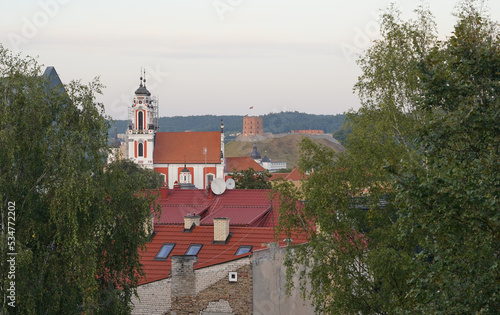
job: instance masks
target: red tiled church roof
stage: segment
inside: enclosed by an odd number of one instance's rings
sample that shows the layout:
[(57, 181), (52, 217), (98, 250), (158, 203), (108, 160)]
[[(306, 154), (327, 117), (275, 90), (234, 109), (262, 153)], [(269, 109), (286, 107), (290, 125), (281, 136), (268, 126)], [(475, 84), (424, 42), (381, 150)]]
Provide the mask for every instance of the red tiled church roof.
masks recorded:
[(221, 143), (221, 132), (157, 132), (155, 138), (155, 145), (153, 157), (155, 164), (182, 163), (194, 163), (201, 164), (205, 163), (204, 148), (207, 148), (206, 163), (220, 163)]
[[(170, 274), (171, 268), (171, 257), (177, 255), (184, 255), (191, 244), (201, 244), (203, 245), (197, 256), (197, 261), (194, 265), (194, 269), (198, 269), (226, 262), (248, 256), (250, 253), (234, 256), (240, 246), (252, 246), (252, 251), (266, 248), (265, 244), (275, 241), (273, 228), (251, 227), (240, 227), (230, 226), (231, 237), (227, 244), (212, 244), (214, 235), (213, 226), (197, 226), (189, 233), (183, 233), (183, 226), (175, 225), (157, 225), (155, 228), (156, 233), (152, 241), (146, 245), (146, 250), (140, 253), (141, 257), (141, 262), (145, 276), (140, 280), (139, 285), (167, 278)], [(164, 243), (174, 243), (175, 246), (165, 261), (153, 260)], [(292, 235), (293, 244), (301, 244), (307, 242), (305, 236)], [(285, 246), (284, 240), (284, 236), (278, 237), (279, 246)]]
[(234, 170), (238, 171), (249, 170), (247, 169), (252, 168), (257, 172), (263, 172), (265, 169), (251, 158), (252, 157), (226, 157), (226, 172), (233, 172)]

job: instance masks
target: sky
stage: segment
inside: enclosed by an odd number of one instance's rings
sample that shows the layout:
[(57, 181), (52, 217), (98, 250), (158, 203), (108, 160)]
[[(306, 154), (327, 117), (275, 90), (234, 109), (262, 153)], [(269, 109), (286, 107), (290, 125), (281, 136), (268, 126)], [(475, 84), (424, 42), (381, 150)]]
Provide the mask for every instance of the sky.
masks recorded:
[[(116, 119), (125, 119), (135, 90), (139, 85), (140, 70), (145, 68), (148, 90), (159, 99), (160, 116), (219, 115), (261, 115), (273, 112), (296, 111), (314, 114), (340, 114), (360, 106), (359, 98), (353, 92), (353, 86), (361, 72), (356, 62), (357, 56), (370, 46), (371, 41), (378, 37), (378, 16), (390, 3), (386, 0), (336, 1), (332, 0), (120, 0), (41, 0), (37, 1), (10, 1), (2, 4), (0, 23), (0, 44), (14, 52), (35, 57), (41, 65), (55, 67), (64, 84), (76, 79), (87, 83), (97, 76), (106, 87), (97, 99), (104, 104), (106, 115)], [(427, 3), (435, 17), (440, 37), (450, 36), (456, 19), (452, 14), (458, 2), (454, 0), (441, 0)], [(423, 1), (418, 0), (396, 1), (405, 18), (411, 18), (413, 10)], [(489, 1), (488, 5), (491, 18), (498, 21), (500, 17), (500, 1)]]

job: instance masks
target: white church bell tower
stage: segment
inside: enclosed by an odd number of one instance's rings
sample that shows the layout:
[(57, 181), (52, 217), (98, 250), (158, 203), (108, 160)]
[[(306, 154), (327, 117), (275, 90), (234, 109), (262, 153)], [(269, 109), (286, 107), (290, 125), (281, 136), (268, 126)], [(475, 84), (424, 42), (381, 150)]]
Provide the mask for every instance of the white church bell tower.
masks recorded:
[(128, 139), (127, 147), (128, 151), (128, 158), (138, 164), (151, 169), (153, 168), (153, 157), (155, 134), (159, 129), (158, 122), (158, 106), (156, 98), (151, 97), (151, 93), (147, 90), (146, 85), (145, 73), (141, 72), (140, 83), (139, 87), (135, 92), (135, 96), (131, 108), (129, 109), (128, 130), (127, 129)]

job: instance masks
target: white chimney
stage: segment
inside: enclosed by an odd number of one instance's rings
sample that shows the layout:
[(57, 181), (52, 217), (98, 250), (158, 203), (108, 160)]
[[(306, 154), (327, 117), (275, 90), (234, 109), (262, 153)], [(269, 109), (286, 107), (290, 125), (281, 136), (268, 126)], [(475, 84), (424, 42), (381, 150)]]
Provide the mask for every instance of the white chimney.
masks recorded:
[(213, 218), (214, 226), (214, 242), (220, 242), (225, 243), (228, 238), (229, 234), (229, 227), (230, 229), (229, 223), (230, 219), (228, 218), (223, 217)]
[(193, 226), (200, 226), (200, 223), (201, 217), (195, 214), (191, 215), (188, 213), (189, 214), (184, 217), (184, 230), (191, 230)]

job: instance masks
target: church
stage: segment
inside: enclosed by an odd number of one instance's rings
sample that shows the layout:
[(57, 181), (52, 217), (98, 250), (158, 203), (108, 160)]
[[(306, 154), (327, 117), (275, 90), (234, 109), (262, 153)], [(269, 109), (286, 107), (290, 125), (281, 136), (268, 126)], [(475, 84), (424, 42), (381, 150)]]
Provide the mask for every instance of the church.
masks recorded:
[(162, 174), (170, 189), (175, 187), (203, 189), (215, 178), (224, 179), (225, 160), (224, 151), (224, 126), (222, 120), (220, 132), (159, 132), (158, 117), (159, 110), (157, 98), (153, 97), (146, 87), (146, 79), (141, 76), (139, 86), (135, 93), (132, 105), (129, 109), (129, 115), (127, 133), (127, 158), (146, 168), (152, 169)]

